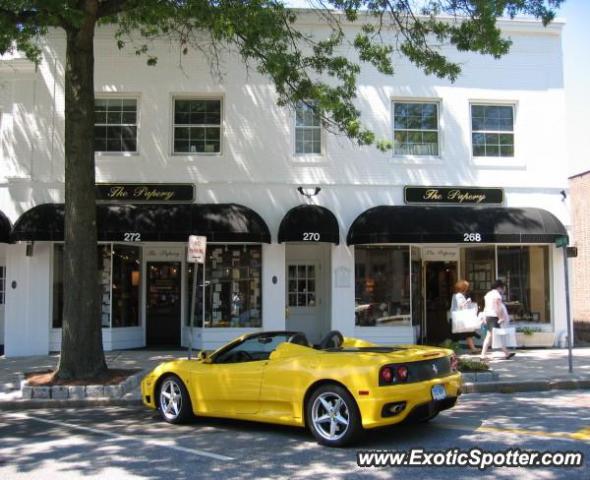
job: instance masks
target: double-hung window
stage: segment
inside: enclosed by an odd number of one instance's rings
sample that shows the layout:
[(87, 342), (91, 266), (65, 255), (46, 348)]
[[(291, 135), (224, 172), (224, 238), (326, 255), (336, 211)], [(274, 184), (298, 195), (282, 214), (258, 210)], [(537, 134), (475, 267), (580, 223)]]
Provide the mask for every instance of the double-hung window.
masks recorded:
[(394, 155), (401, 155), (439, 156), (439, 138), (438, 103), (432, 102), (416, 102), (394, 101), (394, 117), (393, 121), (394, 129)]
[(514, 105), (495, 105), (471, 104), (471, 111), (472, 135), (472, 151), (474, 157), (514, 157)]
[(299, 102), (296, 106), (295, 137), (295, 153), (299, 155), (306, 154), (322, 155), (321, 122), (319, 113), (314, 108), (314, 102)]
[(137, 99), (127, 98), (97, 98), (95, 101), (94, 152), (122, 153), (137, 152)]
[(178, 154), (207, 153), (221, 153), (221, 135), (222, 107), (220, 99), (174, 99), (173, 153)]

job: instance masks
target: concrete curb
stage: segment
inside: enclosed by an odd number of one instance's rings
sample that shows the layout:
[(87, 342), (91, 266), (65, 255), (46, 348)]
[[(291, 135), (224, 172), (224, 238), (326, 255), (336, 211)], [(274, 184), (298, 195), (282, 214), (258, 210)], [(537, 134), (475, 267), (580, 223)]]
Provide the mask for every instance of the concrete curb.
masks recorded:
[(558, 379), (522, 381), (504, 381), (482, 382), (464, 382), (462, 386), (463, 393), (478, 393), (482, 394), (489, 393), (504, 393), (509, 394), (513, 393), (539, 391), (562, 390), (590, 389), (590, 378), (576, 379), (560, 378)]
[(128, 399), (120, 398), (99, 398), (91, 399), (87, 399), (69, 400), (45, 399), (29, 399), (4, 401), (0, 402), (0, 410), (6, 411), (38, 409), (61, 408), (77, 408), (100, 407), (123, 406), (140, 406), (142, 403), (139, 398), (132, 398)]
[(499, 374), (491, 370), (475, 372), (462, 372), (462, 378), (464, 383), (471, 383), (490, 382), (499, 381)]

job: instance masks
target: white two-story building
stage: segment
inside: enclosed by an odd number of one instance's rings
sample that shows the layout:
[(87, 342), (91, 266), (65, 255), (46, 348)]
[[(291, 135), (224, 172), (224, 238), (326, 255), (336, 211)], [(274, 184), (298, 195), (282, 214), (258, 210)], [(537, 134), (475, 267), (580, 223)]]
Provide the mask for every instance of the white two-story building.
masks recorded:
[[(395, 77), (384, 76), (369, 67), (363, 70), (358, 87), (358, 104), (365, 124), (380, 137), (394, 141), (392, 152), (359, 146), (325, 130), (313, 112), (302, 106), (295, 111), (277, 106), (273, 84), (231, 57), (222, 58), (223, 77), (218, 77), (197, 51), (184, 56), (168, 42), (154, 45), (159, 65), (151, 67), (131, 49), (118, 50), (108, 27), (98, 30), (96, 41), (96, 159), (101, 315), (105, 349), (188, 345), (192, 266), (185, 260), (189, 234), (208, 236), (206, 264), (198, 270), (194, 339), (196, 347), (212, 348), (247, 331), (286, 329), (302, 331), (315, 343), (331, 329), (382, 343), (439, 342), (449, 336), (448, 313), (454, 281), (463, 277), (472, 284), (471, 298), (479, 302), (496, 277), (507, 282), (506, 301), (515, 323), (554, 333), (555, 342), (561, 342), (567, 328), (563, 249), (556, 246), (567, 235), (570, 222), (565, 198), (567, 179), (561, 22), (553, 22), (546, 28), (530, 20), (500, 21), (501, 29), (514, 41), (510, 53), (501, 59), (444, 50), (464, 67), (456, 83), (425, 75), (405, 59), (397, 58)], [(38, 67), (19, 57), (0, 59), (0, 336), (7, 356), (42, 354), (60, 349), (63, 296), (64, 106), (64, 37), (57, 31), (44, 38), (42, 61)], [(299, 18), (309, 30), (321, 36), (326, 29), (312, 13)]]

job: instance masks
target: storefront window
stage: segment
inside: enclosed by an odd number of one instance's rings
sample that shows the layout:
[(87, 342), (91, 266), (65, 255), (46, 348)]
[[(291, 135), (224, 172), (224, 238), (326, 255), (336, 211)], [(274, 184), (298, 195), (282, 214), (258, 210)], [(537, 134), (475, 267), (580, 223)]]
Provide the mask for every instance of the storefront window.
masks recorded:
[(491, 288), (492, 283), (495, 279), (495, 246), (485, 246), (483, 247), (467, 247), (461, 249), (461, 260), (462, 270), (460, 278), (467, 280), (470, 284), (469, 296), (473, 302), (477, 302), (481, 309), (483, 309), (483, 300), (485, 295)]
[[(101, 312), (101, 323), (102, 327), (110, 327), (110, 278), (111, 256), (111, 245), (98, 245), (97, 249), (98, 261), (99, 300)], [(63, 273), (64, 246), (60, 244), (54, 246), (53, 277), (53, 303), (52, 328), (61, 328), (63, 320), (63, 296), (64, 292)]]
[(358, 246), (355, 249), (355, 326), (394, 326), (411, 324), (410, 309), (410, 257), (409, 246), (388, 246), (384, 247)]
[(514, 321), (522, 321), (540, 323), (548, 323), (550, 318), (549, 267), (549, 252), (547, 246), (518, 246), (502, 247), (497, 248), (498, 262), (498, 276), (506, 283), (505, 302)]
[(140, 247), (121, 245), (113, 245), (112, 302), (112, 327), (126, 327), (139, 326), (140, 322), (140, 287), (141, 283), (140, 272), (141, 268)]
[[(205, 269), (205, 327), (212, 327), (257, 328), (262, 326), (262, 291), (261, 286), (262, 258), (262, 250), (260, 245), (208, 245)], [(194, 326), (202, 326), (203, 265), (199, 265), (197, 280), (197, 299), (195, 309)], [(192, 275), (194, 265), (190, 264), (188, 268), (187, 282), (188, 300), (186, 305), (187, 309), (187, 325), (190, 324), (190, 310), (192, 295)]]

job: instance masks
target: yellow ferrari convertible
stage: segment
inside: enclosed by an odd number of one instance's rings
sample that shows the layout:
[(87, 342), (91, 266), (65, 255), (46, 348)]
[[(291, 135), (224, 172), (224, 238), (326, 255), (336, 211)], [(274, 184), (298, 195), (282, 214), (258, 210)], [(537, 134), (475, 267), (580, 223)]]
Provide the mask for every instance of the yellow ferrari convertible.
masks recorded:
[(408, 421), (424, 422), (433, 418), (441, 411), (454, 406), (461, 391), (461, 376), (457, 369), (457, 359), (451, 350), (417, 345), (397, 346), (376, 345), (359, 339), (345, 338), (337, 331), (331, 331), (317, 346), (309, 345), (303, 333), (287, 331), (251, 333), (240, 337), (210, 354), (201, 352), (195, 360), (181, 359), (161, 364), (145, 377), (141, 384), (142, 400), (145, 405), (159, 411), (164, 420), (171, 423), (182, 423), (194, 415), (251, 420), (297, 426), (309, 428), (319, 443), (330, 446), (343, 446), (352, 442), (362, 430)]

